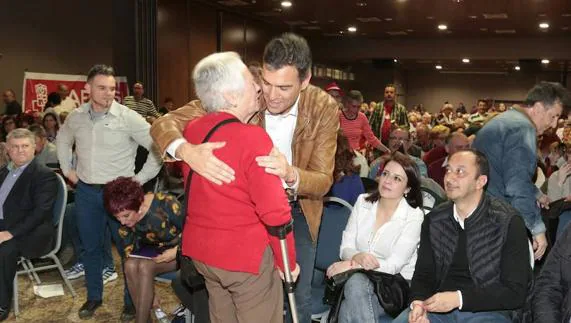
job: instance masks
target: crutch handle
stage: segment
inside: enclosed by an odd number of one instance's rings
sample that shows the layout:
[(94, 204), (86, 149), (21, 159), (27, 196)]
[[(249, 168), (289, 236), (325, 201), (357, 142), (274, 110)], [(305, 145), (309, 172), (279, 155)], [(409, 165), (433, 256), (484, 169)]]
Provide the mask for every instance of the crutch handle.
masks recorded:
[(286, 239), (287, 234), (291, 232), (293, 229), (293, 219), (282, 225), (274, 226), (266, 226), (266, 228), (269, 234), (273, 236), (278, 237), (278, 239), (282, 240)]

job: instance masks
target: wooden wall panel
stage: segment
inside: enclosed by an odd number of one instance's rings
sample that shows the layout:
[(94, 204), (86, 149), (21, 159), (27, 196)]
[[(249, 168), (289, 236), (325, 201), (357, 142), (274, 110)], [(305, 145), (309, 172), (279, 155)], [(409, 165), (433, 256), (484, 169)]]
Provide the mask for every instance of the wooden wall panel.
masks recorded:
[(189, 48), (190, 52), (188, 58), (190, 70), (188, 77), (190, 84), (190, 98), (196, 98), (192, 82), (192, 71), (195, 65), (204, 57), (217, 51), (217, 13), (216, 9), (209, 7), (190, 1), (188, 9), (189, 14), (190, 34)]
[(171, 97), (174, 101), (175, 106), (180, 106), (186, 103), (190, 95), (189, 47), (187, 6), (185, 2), (173, 0), (164, 0), (158, 2), (157, 32), (158, 64), (158, 105), (162, 105), (165, 97)]
[(243, 58), (245, 62), (251, 62), (255, 61), (261, 63), (263, 57), (263, 53), (265, 46), (272, 38), (281, 34), (282, 30), (269, 28), (267, 24), (262, 22), (252, 20), (248, 20), (246, 23), (246, 50), (245, 54)]
[(224, 12), (220, 12), (221, 16), (221, 51), (232, 51), (237, 52), (240, 56), (244, 57), (246, 52), (245, 31), (245, 19), (242, 17), (232, 13)]

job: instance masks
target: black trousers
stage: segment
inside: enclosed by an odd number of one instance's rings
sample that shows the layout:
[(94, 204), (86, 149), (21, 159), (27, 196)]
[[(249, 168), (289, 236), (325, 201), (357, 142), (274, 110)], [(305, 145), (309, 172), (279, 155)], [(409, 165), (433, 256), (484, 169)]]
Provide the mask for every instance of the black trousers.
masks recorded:
[[(0, 307), (4, 309), (10, 308), (13, 290), (13, 282), (17, 269), (17, 262), (19, 254), (16, 241), (13, 239), (0, 243)], [(3, 220), (0, 220), (0, 231), (4, 231), (4, 225)]]

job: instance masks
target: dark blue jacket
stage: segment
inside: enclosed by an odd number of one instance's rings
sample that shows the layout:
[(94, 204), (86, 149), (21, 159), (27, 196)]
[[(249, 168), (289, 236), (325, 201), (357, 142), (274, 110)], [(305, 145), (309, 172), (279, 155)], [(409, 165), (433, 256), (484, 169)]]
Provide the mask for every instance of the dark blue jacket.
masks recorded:
[(538, 191), (532, 179), (537, 166), (537, 132), (534, 124), (525, 113), (519, 110), (512, 109), (501, 114), (492, 119), (478, 132), (472, 147), (485, 154), (489, 161), (490, 171), (487, 192), (491, 195), (504, 199), (508, 202), (517, 210), (524, 220), (526, 227), (535, 235), (546, 231), (536, 200)]

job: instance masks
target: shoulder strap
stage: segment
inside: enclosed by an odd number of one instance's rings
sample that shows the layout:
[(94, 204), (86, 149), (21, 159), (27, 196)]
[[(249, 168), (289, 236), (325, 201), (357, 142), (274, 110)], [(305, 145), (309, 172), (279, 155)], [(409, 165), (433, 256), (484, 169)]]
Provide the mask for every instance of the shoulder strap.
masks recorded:
[[(183, 214), (184, 219), (186, 219), (187, 207), (189, 199), (190, 189), (190, 185), (193, 173), (194, 173), (191, 168), (186, 178), (185, 189), (185, 199), (184, 204), (182, 208)], [(220, 122), (213, 127), (207, 134), (203, 140), (202, 143), (208, 142), (211, 136), (221, 127), (227, 124), (231, 123), (240, 122), (237, 118), (229, 118), (231, 119), (226, 119)]]

